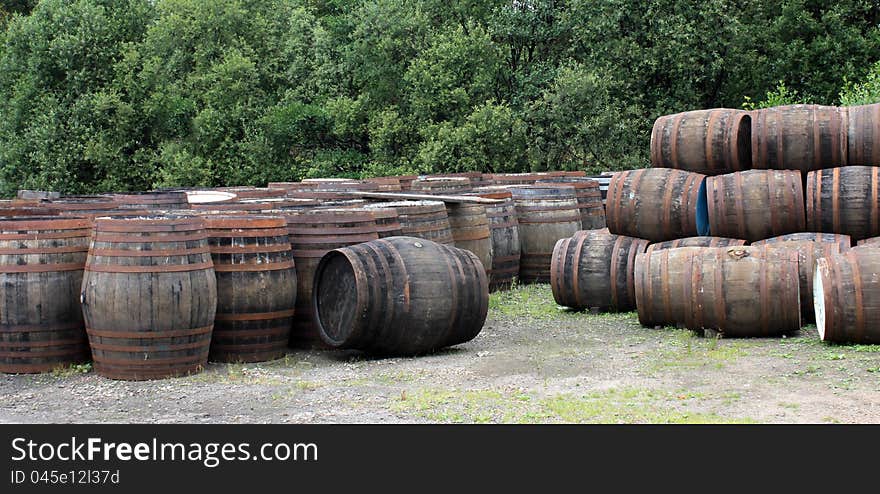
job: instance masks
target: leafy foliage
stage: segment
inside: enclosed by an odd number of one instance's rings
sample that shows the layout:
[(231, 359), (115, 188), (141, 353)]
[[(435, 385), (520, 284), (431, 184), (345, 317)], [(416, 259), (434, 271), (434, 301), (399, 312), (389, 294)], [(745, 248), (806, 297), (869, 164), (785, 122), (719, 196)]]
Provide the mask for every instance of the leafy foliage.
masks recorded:
[(819, 2), (812, 0), (557, 0), (453, 2), (434, 0), (23, 0), (0, 2), (0, 194), (7, 195), (22, 187), (78, 192), (152, 188), (157, 186), (251, 184), (318, 176), (358, 176), (474, 170), (501, 172), (555, 169), (621, 169), (646, 165), (650, 128), (656, 116), (696, 108), (745, 106), (749, 108), (796, 102), (853, 104), (880, 101), (880, 5), (862, 0)]

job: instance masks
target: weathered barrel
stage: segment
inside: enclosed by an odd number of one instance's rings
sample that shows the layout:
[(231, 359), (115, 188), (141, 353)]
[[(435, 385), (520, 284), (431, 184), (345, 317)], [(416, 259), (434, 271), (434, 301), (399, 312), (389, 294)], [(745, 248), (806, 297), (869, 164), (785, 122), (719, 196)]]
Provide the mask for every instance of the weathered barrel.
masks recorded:
[(94, 195), (90, 196), (63, 196), (58, 199), (49, 202), (46, 206), (51, 208), (57, 210), (60, 215), (71, 216), (85, 215), (90, 216), (103, 214), (107, 214), (119, 207), (119, 204), (109, 196)]
[(60, 212), (49, 204), (33, 202), (24, 202), (16, 200), (0, 200), (0, 217), (40, 216), (57, 216)]
[(787, 251), (769, 252), (759, 248), (741, 246), (737, 247), (713, 248), (691, 247), (659, 250), (639, 255), (636, 260), (635, 277), (636, 302), (641, 323), (647, 326), (662, 324), (683, 324), (691, 330), (715, 329), (727, 337), (773, 336), (796, 331), (800, 328), (799, 264), (797, 252)]
[(797, 253), (799, 262), (799, 287), (803, 320), (807, 322), (815, 321), (813, 302), (813, 277), (816, 260), (841, 253), (841, 246), (836, 243), (828, 243), (806, 240), (794, 241), (768, 243), (753, 247), (763, 249), (767, 252), (784, 251)]
[(492, 262), (491, 267), (487, 272), (489, 279), (489, 288), (492, 292), (509, 288), (519, 274), (521, 249), (518, 219), (515, 206), (511, 192), (505, 189), (489, 188), (476, 189), (472, 194), (477, 196), (504, 201), (496, 204), (486, 204), (485, 207), (490, 229), (492, 248)]
[(366, 179), (368, 181), (377, 185), (377, 191), (382, 192), (398, 192), (402, 190), (401, 181), (399, 177), (375, 177)]
[(485, 174), (484, 177), (492, 184), (501, 186), (520, 185), (529, 185), (533, 184), (539, 180), (553, 177), (550, 174), (545, 172), (535, 172), (533, 173), (505, 173)]
[(91, 223), (88, 219), (32, 216), (28, 217), (0, 217), (0, 372), (13, 373), (32, 373), (49, 371), (59, 366), (89, 361), (89, 352), (79, 298), (79, 294), (91, 232)]
[(232, 187), (219, 187), (217, 190), (234, 193), (237, 196), (238, 200), (256, 199), (282, 198), (286, 196), (286, 190), (282, 189), (278, 189), (247, 186), (234, 186)]
[(331, 251), (322, 259), (316, 271), (313, 304), (324, 343), (336, 348), (352, 348), (380, 354), (407, 355), (421, 354), (472, 340), (480, 331), (488, 314), (488, 284), (486, 275), (477, 257), (468, 251), (412, 237), (391, 237)]
[(283, 357), (288, 346), (296, 301), (296, 272), (287, 230), (287, 221), (281, 216), (251, 216), (207, 215), (205, 219), (209, 245), (217, 282), (217, 309), (208, 360), (222, 362), (259, 362)]
[(880, 165), (880, 102), (869, 105), (851, 106), (845, 108), (848, 120), (847, 131), (847, 157), (846, 164), (851, 165), (859, 165), (876, 166)]
[(97, 218), (86, 264), (81, 293), (83, 312), (96, 372), (104, 377), (133, 380), (155, 379), (180, 376), (200, 371), (207, 362), (217, 304), (217, 286), (203, 218), (193, 216), (157, 215), (141, 217), (107, 217)]
[(857, 248), (844, 253), (817, 260), (813, 284), (813, 296), (817, 328), (821, 340), (842, 343), (880, 344), (880, 313), (877, 309), (880, 305), (880, 250)]
[(421, 238), (448, 245), (454, 245), (453, 237), (446, 207), (442, 201), (396, 201), (371, 204), (363, 206), (369, 210), (377, 208), (381, 209), (388, 208), (394, 209), (398, 214), (398, 219), (402, 235)]
[(576, 309), (594, 308), (599, 310), (630, 311), (636, 308), (634, 285), (634, 268), (636, 255), (645, 251), (648, 244), (646, 240), (610, 234), (607, 229), (579, 231), (573, 237), (559, 240), (555, 246), (552, 259), (550, 283), (556, 304)]
[(557, 241), (571, 236), (581, 228), (581, 217), (578, 209), (574, 188), (563, 184), (559, 185), (545, 184), (541, 185), (525, 185), (510, 187), (517, 213), (521, 248), (519, 280), (524, 283), (549, 283), (552, 254)]
[(416, 192), (435, 195), (454, 195), (466, 193), (472, 191), (473, 188), (468, 177), (423, 177), (416, 180), (411, 183), (411, 191)]
[(847, 165), (847, 119), (845, 110), (834, 106), (806, 105), (786, 105), (752, 111), (752, 167), (758, 169), (797, 170), (803, 172), (825, 168)]
[(606, 222), (611, 233), (645, 239), (654, 242), (658, 242), (697, 235), (697, 205), (703, 184), (706, 177), (701, 174), (672, 169), (653, 168), (632, 170), (615, 173), (609, 186), (606, 203)]
[(458, 248), (465, 249), (477, 255), (486, 270), (490, 270), (492, 265), (493, 253), (490, 228), (486, 210), (483, 205), (471, 203), (446, 203), (447, 211), (454, 244)]
[(317, 179), (305, 179), (301, 182), (300, 187), (306, 187), (321, 191), (374, 191), (378, 190), (378, 184), (367, 181), (352, 179), (323, 178)]
[(470, 171), (468, 172), (458, 172), (434, 174), (428, 175), (429, 178), (459, 177), (464, 177), (469, 179), (469, 183), (471, 187), (480, 187), (490, 185), (492, 184), (483, 173), (478, 171)]
[(647, 248), (647, 252), (658, 250), (687, 247), (722, 247), (741, 246), (746, 244), (745, 240), (721, 237), (703, 236), (697, 236), (650, 244)]
[(817, 170), (808, 174), (806, 184), (806, 206), (807, 228), (812, 231), (845, 234), (857, 241), (867, 238), (880, 235), (880, 167), (866, 166), (848, 166), (833, 169)]
[(154, 192), (144, 192), (113, 194), (112, 198), (119, 204), (118, 209), (149, 210), (167, 210), (188, 209), (190, 208), (186, 192), (182, 191), (158, 191)]
[(809, 241), (827, 243), (831, 243), (839, 245), (840, 251), (845, 251), (850, 249), (852, 245), (851, 238), (847, 235), (826, 233), (810, 232), (799, 232), (788, 234), (770, 238), (751, 243), (750, 245), (755, 246), (778, 242), (799, 241)]
[(569, 185), (574, 187), (580, 213), (582, 226), (583, 230), (606, 228), (605, 210), (603, 204), (598, 182), (594, 180), (583, 177), (567, 176), (561, 176), (538, 180), (535, 184), (551, 184), (555, 183)]
[(195, 204), (204, 205), (230, 203), (238, 202), (238, 196), (234, 193), (225, 191), (213, 190), (193, 190), (185, 192), (187, 197), (188, 202), (191, 206)]
[(756, 241), (779, 235), (805, 231), (805, 221), (803, 191), (800, 173), (793, 170), (751, 170), (706, 178), (706, 212), (700, 215), (708, 219), (708, 232), (703, 231), (699, 233), (727, 237), (740, 238), (750, 241)]
[(322, 257), (331, 250), (373, 240), (379, 239), (378, 227), (374, 216), (370, 211), (355, 209), (318, 209), (305, 211), (295, 210), (285, 212), (293, 256), (296, 264), (297, 284), (296, 309), (291, 337), (291, 345), (298, 347), (322, 346), (314, 312), (311, 304), (315, 271)]
[(652, 166), (660, 168), (674, 168), (707, 175), (715, 175), (751, 169), (751, 119), (748, 111), (721, 108), (685, 112), (660, 117), (655, 121), (651, 135), (650, 150)]
[(368, 204), (353, 205), (352, 209), (359, 210), (363, 210), (369, 212), (374, 218), (376, 222), (376, 231), (380, 239), (394, 236), (402, 236), (402, 229), (397, 210), (393, 208), (387, 208), (377, 207), (380, 205), (375, 205), (369, 208), (364, 207)]

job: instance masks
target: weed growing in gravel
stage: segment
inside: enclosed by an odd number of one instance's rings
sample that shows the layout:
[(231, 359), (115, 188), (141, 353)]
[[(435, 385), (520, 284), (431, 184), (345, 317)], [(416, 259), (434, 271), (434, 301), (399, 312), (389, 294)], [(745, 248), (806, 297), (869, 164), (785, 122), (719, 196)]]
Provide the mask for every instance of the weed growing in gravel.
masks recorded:
[(59, 366), (53, 369), (51, 373), (53, 377), (60, 378), (68, 378), (80, 374), (85, 374), (92, 371), (92, 363), (85, 363), (83, 364), (72, 364), (68, 366)]

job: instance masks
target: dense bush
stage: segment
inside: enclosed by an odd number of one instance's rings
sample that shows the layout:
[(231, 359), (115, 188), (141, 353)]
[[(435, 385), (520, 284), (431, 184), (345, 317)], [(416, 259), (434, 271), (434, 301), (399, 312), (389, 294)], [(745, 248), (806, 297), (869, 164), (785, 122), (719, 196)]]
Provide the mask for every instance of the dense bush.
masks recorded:
[(880, 101), (880, 9), (875, 2), (848, 0), (833, 3), (803, 0), (556, 0), (457, 2), (430, 0), (21, 0), (0, 3), (0, 193), (7, 195), (22, 187), (81, 192), (186, 185), (256, 184), (314, 176), (351, 176), (472, 170), (508, 172), (557, 168), (597, 170), (645, 166), (652, 120), (663, 114), (710, 106), (755, 107), (792, 102), (847, 104)]

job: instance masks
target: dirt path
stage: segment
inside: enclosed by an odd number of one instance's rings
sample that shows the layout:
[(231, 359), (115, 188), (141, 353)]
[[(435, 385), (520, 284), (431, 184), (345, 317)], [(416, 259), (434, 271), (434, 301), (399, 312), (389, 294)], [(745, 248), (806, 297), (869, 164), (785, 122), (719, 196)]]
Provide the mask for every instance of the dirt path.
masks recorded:
[(53, 374), (0, 376), (0, 422), (148, 422), (152, 423), (281, 422), (334, 422), (599, 422), (603, 423), (688, 422), (880, 422), (880, 346), (832, 346), (819, 342), (812, 327), (794, 337), (775, 339), (719, 340), (697, 337), (685, 330), (640, 328), (635, 314), (607, 315), (571, 314), (557, 309), (546, 285), (493, 296), (490, 317), (480, 336), (470, 343), (423, 358), (371, 359), (349, 352), (291, 352), (285, 359), (259, 364), (210, 364), (204, 373), (184, 378), (146, 382), (111, 381), (80, 369), (67, 369)]

